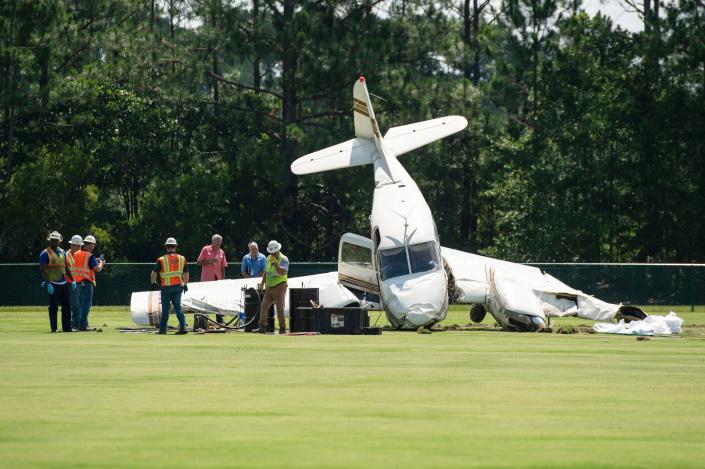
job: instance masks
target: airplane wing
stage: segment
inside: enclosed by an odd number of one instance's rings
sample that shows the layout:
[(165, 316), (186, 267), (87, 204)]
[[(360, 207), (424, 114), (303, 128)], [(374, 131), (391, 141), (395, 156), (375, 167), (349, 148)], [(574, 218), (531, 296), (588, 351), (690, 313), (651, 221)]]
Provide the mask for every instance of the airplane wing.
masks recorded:
[(613, 319), (620, 310), (621, 305), (610, 304), (573, 288), (537, 268), (495, 259), (442, 247), (442, 254), (451, 277), (451, 295), (457, 303), (485, 305), (493, 316), (503, 325), (514, 312), (520, 314), (539, 318), (567, 316), (576, 316), (586, 319), (603, 321)]
[(384, 146), (388, 149), (392, 151), (398, 156), (437, 140), (463, 130), (467, 125), (467, 120), (461, 116), (445, 116), (447, 117), (438, 118), (397, 127), (390, 128), (384, 136)]
[(376, 151), (376, 147), (373, 141), (363, 138), (355, 138), (339, 144), (308, 154), (297, 159), (291, 164), (291, 171), (295, 174), (300, 175), (313, 173), (368, 164), (372, 163), (372, 154)]
[[(182, 295), (181, 303), (185, 312), (191, 312), (210, 313), (233, 316), (244, 310), (244, 291), (248, 288), (256, 288), (261, 279), (255, 278), (189, 283), (189, 291)], [(289, 288), (319, 288), (319, 304), (330, 307), (341, 307), (360, 303), (359, 299), (349, 290), (339, 283), (337, 271), (328, 273), (299, 277), (292, 277), (288, 279)], [(160, 291), (146, 291), (144, 292), (134, 292), (131, 297), (131, 317), (134, 323), (143, 326), (158, 326), (160, 307)], [(286, 295), (285, 308), (285, 314), (289, 313), (289, 295)]]

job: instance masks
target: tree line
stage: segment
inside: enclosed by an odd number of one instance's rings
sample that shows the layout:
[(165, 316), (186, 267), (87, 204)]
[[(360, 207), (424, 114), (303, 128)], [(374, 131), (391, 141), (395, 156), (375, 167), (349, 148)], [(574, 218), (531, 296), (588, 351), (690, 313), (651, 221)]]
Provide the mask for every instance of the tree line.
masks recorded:
[(184, 253), (195, 255), (216, 231), (224, 236), (224, 247), (230, 256), (246, 252), (247, 241), (277, 239), (292, 260), (335, 260), (339, 236), (348, 230), (368, 236), (372, 188), (371, 167), (360, 167), (298, 178), (288, 170), (294, 158), (352, 137), (351, 87), (358, 76), (365, 75), (383, 132), (390, 127), (449, 114), (465, 115), (470, 126), (460, 134), (401, 157), (434, 211), (442, 245), (517, 261), (705, 261), (705, 37), (705, 5), (702, 0), (628, 2), (643, 19), (643, 31), (625, 31), (604, 15), (588, 16), (578, 0), (431, 1), (155, 0), (4, 0), (0, 5), (0, 128), (0, 259), (5, 262), (34, 262), (50, 230), (98, 237), (98, 250), (113, 260), (147, 261), (156, 257), (166, 236), (176, 236)]

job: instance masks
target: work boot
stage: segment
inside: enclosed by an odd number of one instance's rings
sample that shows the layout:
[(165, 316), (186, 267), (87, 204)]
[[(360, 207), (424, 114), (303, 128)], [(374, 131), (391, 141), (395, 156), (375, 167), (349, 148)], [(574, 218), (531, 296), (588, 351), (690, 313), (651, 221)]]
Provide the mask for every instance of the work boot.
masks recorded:
[(157, 332), (157, 334), (162, 335), (166, 335), (166, 331), (161, 331), (161, 330)]
[(181, 329), (174, 334), (176, 335), (184, 335), (188, 333), (188, 331), (184, 329)]
[(253, 330), (254, 333), (266, 334), (267, 332), (267, 330), (266, 326), (264, 326), (260, 325), (258, 329)]
[(279, 328), (279, 334), (282, 335), (286, 334), (286, 329), (284, 328)]

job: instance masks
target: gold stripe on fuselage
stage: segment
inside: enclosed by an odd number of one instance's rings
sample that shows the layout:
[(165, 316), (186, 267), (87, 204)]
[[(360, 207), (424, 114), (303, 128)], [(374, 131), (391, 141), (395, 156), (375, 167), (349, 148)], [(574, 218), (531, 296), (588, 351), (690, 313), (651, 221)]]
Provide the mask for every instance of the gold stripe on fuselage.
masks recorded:
[(371, 119), (372, 125), (372, 129), (374, 134), (379, 138), (380, 138), (380, 134), (378, 126), (376, 119)]
[(355, 98), (353, 98), (353, 110), (367, 117), (369, 117), (369, 113), (367, 105), (364, 101), (359, 100)]
[(366, 109), (367, 108), (362, 109), (356, 106), (353, 106), (354, 113), (355, 112), (359, 113), (369, 118), (369, 114)]
[(339, 281), (351, 284), (371, 292), (379, 294), (379, 288), (377, 284), (372, 284), (359, 279), (342, 274), (338, 273)]

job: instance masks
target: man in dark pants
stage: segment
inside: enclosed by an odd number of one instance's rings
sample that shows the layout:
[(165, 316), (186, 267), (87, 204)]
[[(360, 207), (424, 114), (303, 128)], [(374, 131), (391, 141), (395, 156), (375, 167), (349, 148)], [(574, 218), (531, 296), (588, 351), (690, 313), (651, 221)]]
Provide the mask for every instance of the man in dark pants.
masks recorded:
[(76, 283), (73, 279), (70, 268), (67, 264), (66, 252), (58, 246), (62, 239), (61, 234), (54, 230), (48, 237), (49, 246), (39, 255), (40, 273), (43, 279), (42, 287), (47, 289), (49, 296), (49, 305), (48, 309), (50, 322), (51, 332), (57, 332), (57, 315), (59, 303), (61, 305), (61, 320), (63, 332), (72, 332), (70, 299), (69, 294), (69, 288), (76, 290)]
[[(169, 316), (170, 305), (173, 304), (179, 324), (179, 331), (175, 334), (179, 335), (187, 333), (186, 329), (185, 318), (181, 305), (181, 298), (182, 294), (188, 291), (189, 274), (185, 257), (176, 253), (177, 241), (171, 237), (165, 241), (165, 248), (167, 253), (157, 259), (151, 275), (152, 290), (159, 289), (161, 284), (161, 300), (162, 312), (159, 330), (159, 334), (166, 334)], [(157, 273), (160, 277), (160, 284), (157, 283)]]

